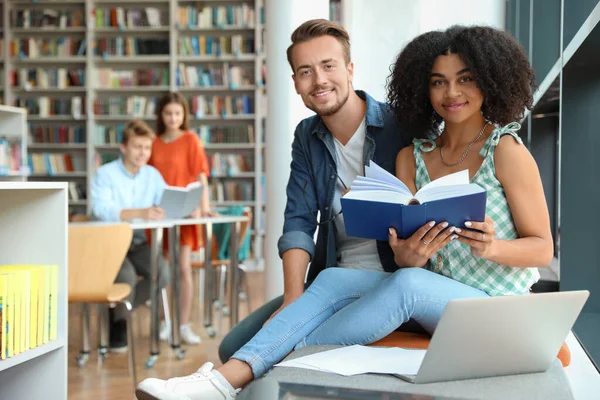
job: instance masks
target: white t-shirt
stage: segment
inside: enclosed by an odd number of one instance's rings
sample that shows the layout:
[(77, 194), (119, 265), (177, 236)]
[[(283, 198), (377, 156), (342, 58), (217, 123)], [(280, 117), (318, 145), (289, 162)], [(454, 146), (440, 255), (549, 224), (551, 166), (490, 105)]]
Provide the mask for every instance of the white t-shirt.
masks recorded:
[[(379, 258), (375, 240), (350, 237), (346, 236), (343, 214), (339, 214), (334, 220), (336, 231), (336, 238), (338, 267), (383, 271), (382, 265)], [(366, 122), (364, 118), (357, 130), (345, 146), (334, 138), (337, 159), (338, 163), (337, 170), (338, 175), (348, 188), (358, 175), (364, 176), (363, 151), (366, 134)], [(333, 215), (338, 214), (341, 209), (340, 199), (345, 189), (340, 180), (336, 178), (336, 187), (333, 204)]]

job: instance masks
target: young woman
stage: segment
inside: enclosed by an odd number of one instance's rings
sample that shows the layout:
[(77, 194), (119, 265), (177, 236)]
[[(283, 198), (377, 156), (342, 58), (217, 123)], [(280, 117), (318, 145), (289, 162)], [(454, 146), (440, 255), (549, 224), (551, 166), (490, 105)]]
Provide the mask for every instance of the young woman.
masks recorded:
[(434, 331), (448, 301), (453, 299), (507, 295), (525, 295), (540, 276), (536, 268), (548, 266), (553, 254), (553, 242), (541, 180), (534, 160), (516, 134), (525, 108), (531, 108), (534, 75), (525, 53), (515, 40), (504, 32), (485, 27), (454, 27), (442, 32), (430, 32), (415, 38), (399, 55), (388, 82), (389, 101), (404, 129), (415, 136), (414, 144), (400, 152), (397, 158), (398, 177), (415, 191), (433, 179), (467, 168), (472, 181), (486, 188), (488, 198), (485, 222), (468, 222), (462, 227), (445, 226), (452, 234), (449, 239), (431, 222), (404, 242), (390, 229), (389, 241), (396, 254), (400, 248), (413, 254), (411, 266), (403, 265), (393, 274), (372, 271), (331, 268), (324, 270), (302, 296), (278, 314), (248, 343), (220, 368), (213, 370), (210, 362), (190, 376), (168, 380), (148, 379), (140, 384), (136, 393), (140, 399), (233, 399), (241, 387), (263, 374), (295, 348), (317, 344), (369, 344), (384, 337), (412, 318), (430, 332)]
[[(153, 142), (152, 153), (149, 164), (158, 169), (168, 185), (184, 187), (193, 182), (199, 181), (206, 186), (209, 173), (208, 161), (205, 152), (197, 135), (189, 131), (189, 115), (187, 101), (183, 96), (177, 93), (169, 93), (160, 100), (157, 109), (157, 139)], [(181, 339), (188, 344), (200, 344), (200, 337), (193, 332), (189, 324), (192, 304), (193, 288), (191, 270), (191, 251), (199, 250), (199, 231), (197, 226), (192, 225), (180, 227), (180, 251), (179, 255), (181, 282), (180, 300), (181, 320)], [(209, 204), (209, 191), (204, 189), (202, 201), (192, 216), (196, 217), (212, 215)], [(160, 332), (161, 339), (166, 340), (168, 336), (168, 329), (163, 321)], [(166, 232), (163, 236), (163, 242), (164, 252), (168, 249), (168, 240)]]

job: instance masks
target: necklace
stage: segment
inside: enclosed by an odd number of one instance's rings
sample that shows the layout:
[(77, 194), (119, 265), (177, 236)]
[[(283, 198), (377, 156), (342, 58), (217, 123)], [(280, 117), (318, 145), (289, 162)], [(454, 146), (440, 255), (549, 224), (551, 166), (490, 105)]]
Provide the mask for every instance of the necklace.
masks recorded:
[(440, 146), (440, 156), (442, 163), (448, 167), (453, 167), (458, 165), (462, 163), (465, 159), (473, 144), (480, 139), (485, 129), (489, 124), (489, 122), (486, 122), (486, 123), (481, 130), (475, 139), (469, 143), (465, 151), (462, 155), (460, 159), (455, 163), (447, 163), (444, 159), (442, 149), (443, 146)]

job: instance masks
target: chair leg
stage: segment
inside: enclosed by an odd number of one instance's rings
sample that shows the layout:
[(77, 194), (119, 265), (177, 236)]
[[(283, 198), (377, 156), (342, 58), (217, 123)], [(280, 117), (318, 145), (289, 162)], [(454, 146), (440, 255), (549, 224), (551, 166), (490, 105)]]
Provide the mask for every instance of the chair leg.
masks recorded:
[(171, 320), (169, 310), (169, 306), (167, 289), (166, 288), (162, 288), (161, 292), (162, 298), (162, 302), (165, 319), (165, 323), (168, 331), (168, 343), (172, 345), (172, 339)]
[(137, 384), (137, 377), (135, 351), (134, 335), (133, 331), (132, 318), (132, 307), (129, 301), (125, 300), (122, 302), (126, 308), (126, 312), (128, 340), (129, 364), (129, 371), (133, 378), (134, 390)]
[(77, 358), (77, 363), (79, 367), (83, 367), (87, 362), (89, 358), (90, 348), (90, 342), (89, 338), (90, 332), (90, 307), (89, 303), (82, 303), (81, 327), (82, 329), (82, 348), (78, 357)]
[(204, 291), (205, 269), (206, 268), (200, 268), (198, 271), (198, 284), (199, 288), (198, 307), (200, 314), (200, 320), (202, 321), (203, 317), (202, 312), (203, 314), (203, 305), (205, 300), (204, 297), (205, 292)]
[(109, 330), (108, 323), (109, 322), (108, 307), (104, 304), (97, 304), (98, 322), (98, 362), (100, 363), (107, 358), (108, 354), (108, 334), (109, 336), (108, 328)]
[(219, 269), (220, 270), (219, 291), (219, 302), (221, 306), (219, 309), (218, 317), (219, 335), (222, 331), (222, 319), (224, 312), (225, 307), (226, 287), (226, 280), (227, 268), (225, 265), (221, 265)]
[(239, 269), (242, 271), (241, 278), (242, 285), (244, 289), (245, 299), (247, 307), (247, 311), (248, 315), (250, 315), (252, 310), (250, 301), (249, 292), (249, 285), (247, 277), (247, 274), (244, 267)]

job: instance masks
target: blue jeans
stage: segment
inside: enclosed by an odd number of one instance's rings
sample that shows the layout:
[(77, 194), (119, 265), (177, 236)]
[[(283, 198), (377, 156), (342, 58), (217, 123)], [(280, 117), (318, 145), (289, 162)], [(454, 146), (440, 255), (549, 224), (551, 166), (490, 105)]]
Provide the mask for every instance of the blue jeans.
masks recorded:
[(245, 362), (251, 367), (255, 378), (260, 377), (293, 350), (308, 345), (326, 344), (347, 345), (372, 343), (388, 335), (411, 318), (432, 334), (448, 301), (457, 298), (488, 297), (485, 292), (421, 268), (404, 268), (393, 273), (337, 268), (328, 268), (321, 272), (304, 294), (278, 314), (232, 357)]

